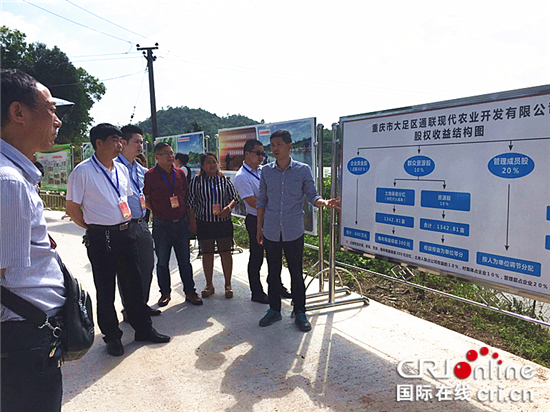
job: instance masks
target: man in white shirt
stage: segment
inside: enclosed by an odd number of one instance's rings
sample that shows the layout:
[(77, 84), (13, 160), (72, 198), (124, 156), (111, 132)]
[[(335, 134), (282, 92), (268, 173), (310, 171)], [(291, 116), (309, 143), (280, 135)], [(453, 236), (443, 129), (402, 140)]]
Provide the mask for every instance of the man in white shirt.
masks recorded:
[(69, 176), (66, 211), (76, 224), (87, 229), (88, 242), (88, 256), (91, 263), (97, 294), (97, 320), (107, 346), (107, 352), (113, 356), (120, 356), (125, 353), (121, 341), (122, 331), (120, 330), (114, 305), (115, 289), (115, 277), (118, 277), (124, 299), (128, 321), (135, 331), (135, 340), (157, 343), (165, 343), (171, 340), (169, 336), (159, 334), (153, 327), (147, 306), (143, 301), (143, 292), (136, 236), (136, 225), (131, 223), (132, 214), (128, 205), (128, 197), (133, 194), (127, 167), (113, 160), (121, 153), (122, 147), (121, 141), (122, 132), (113, 125), (102, 123), (91, 129), (89, 137), (96, 153), (90, 158), (80, 163)]
[[(258, 244), (256, 237), (257, 231), (257, 216), (256, 203), (259, 192), (259, 188), (261, 173), (261, 165), (265, 157), (264, 147), (262, 143), (255, 139), (249, 139), (244, 146), (244, 162), (235, 177), (234, 185), (238, 192), (240, 197), (244, 200), (247, 214), (245, 220), (245, 225), (249, 236), (250, 252), (248, 267), (248, 277), (252, 296), (251, 301), (265, 304), (269, 303), (267, 294), (263, 290), (260, 280), (260, 270), (263, 262), (264, 254), (264, 247)], [(281, 296), (284, 298), (291, 298), (291, 295), (284, 286), (281, 285)]]

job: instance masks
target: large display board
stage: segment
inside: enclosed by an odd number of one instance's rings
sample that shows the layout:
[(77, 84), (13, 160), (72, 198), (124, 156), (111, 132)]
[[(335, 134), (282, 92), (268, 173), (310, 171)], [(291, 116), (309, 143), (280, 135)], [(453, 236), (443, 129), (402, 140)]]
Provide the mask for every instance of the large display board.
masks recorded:
[(51, 151), (36, 153), (37, 160), (44, 166), (44, 175), (41, 184), (41, 189), (43, 190), (59, 192), (66, 192), (67, 190), (68, 177), (73, 168), (73, 162), (71, 144), (65, 144), (63, 145), (54, 145)]
[(169, 143), (175, 153), (181, 153), (186, 154), (190, 157), (187, 165), (192, 169), (192, 176), (196, 175), (200, 169), (200, 155), (206, 152), (205, 145), (205, 136), (203, 131), (197, 132), (171, 136), (159, 137), (155, 139), (154, 144), (161, 142)]
[[(264, 163), (275, 161), (270, 148), (270, 137), (273, 132), (283, 129), (290, 131), (292, 139), (291, 159), (309, 164), (315, 177), (316, 163), (313, 147), (316, 125), (316, 118), (302, 119), (248, 126), (244, 127), (219, 130), (218, 135), (219, 139), (220, 167), (225, 175), (231, 179), (235, 178), (236, 173), (242, 165), (244, 158), (243, 149), (247, 140), (256, 139), (262, 142), (267, 157)], [(316, 235), (317, 231), (317, 216), (313, 208), (308, 202), (304, 202), (304, 224), (306, 233)], [(233, 215), (244, 217), (246, 213), (245, 205), (241, 201), (234, 210)]]
[(528, 297), (550, 302), (550, 85), (342, 118), (342, 161), (341, 192), (343, 209), (340, 228), (340, 247), (422, 268), (438, 273), (455, 275)]

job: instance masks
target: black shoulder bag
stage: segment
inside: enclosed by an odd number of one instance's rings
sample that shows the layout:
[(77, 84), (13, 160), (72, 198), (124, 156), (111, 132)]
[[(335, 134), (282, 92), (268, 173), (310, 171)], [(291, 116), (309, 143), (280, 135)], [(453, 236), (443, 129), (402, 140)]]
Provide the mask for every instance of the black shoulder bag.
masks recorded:
[(19, 315), (32, 322), (39, 328), (47, 327), (52, 330), (53, 337), (60, 340), (63, 361), (70, 361), (77, 360), (83, 357), (92, 345), (94, 341), (94, 327), (92, 311), (92, 303), (88, 292), (84, 291), (79, 283), (71, 274), (63, 263), (59, 260), (60, 265), (63, 273), (66, 293), (66, 302), (62, 310), (63, 325), (54, 326), (49, 323), (46, 313), (24, 299), (13, 293), (1, 285), (1, 296), (2, 304)]

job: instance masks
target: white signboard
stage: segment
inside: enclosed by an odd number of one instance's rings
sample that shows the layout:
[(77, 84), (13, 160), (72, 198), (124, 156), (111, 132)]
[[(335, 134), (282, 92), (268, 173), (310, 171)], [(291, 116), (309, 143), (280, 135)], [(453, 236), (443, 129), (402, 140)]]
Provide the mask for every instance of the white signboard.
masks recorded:
[(340, 228), (340, 243), (342, 247), (442, 273), (489, 282), (492, 286), (526, 296), (548, 300), (550, 283), (550, 85), (533, 88), (389, 111), (342, 118), (342, 200), (343, 210)]

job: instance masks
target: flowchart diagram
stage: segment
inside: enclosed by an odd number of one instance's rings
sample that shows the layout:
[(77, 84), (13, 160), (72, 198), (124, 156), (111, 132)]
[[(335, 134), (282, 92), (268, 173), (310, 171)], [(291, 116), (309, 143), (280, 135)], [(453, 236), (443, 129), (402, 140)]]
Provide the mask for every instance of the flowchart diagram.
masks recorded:
[(481, 280), (503, 286), (508, 289), (529, 291), (536, 295), (550, 296), (550, 86), (459, 100), (392, 111), (342, 118), (342, 212), (340, 243), (342, 247), (442, 272)]

